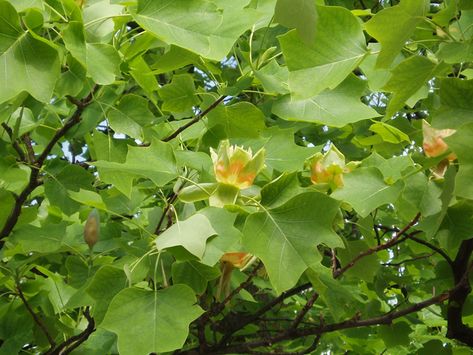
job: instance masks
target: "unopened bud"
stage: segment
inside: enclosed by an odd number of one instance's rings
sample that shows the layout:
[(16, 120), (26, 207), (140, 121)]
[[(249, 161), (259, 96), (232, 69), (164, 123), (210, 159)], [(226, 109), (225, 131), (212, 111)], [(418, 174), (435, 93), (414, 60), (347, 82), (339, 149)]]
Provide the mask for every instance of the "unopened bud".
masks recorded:
[(100, 228), (100, 217), (98, 212), (95, 208), (89, 213), (84, 229), (84, 241), (88, 244), (89, 248), (93, 248), (93, 247), (97, 242), (99, 238)]

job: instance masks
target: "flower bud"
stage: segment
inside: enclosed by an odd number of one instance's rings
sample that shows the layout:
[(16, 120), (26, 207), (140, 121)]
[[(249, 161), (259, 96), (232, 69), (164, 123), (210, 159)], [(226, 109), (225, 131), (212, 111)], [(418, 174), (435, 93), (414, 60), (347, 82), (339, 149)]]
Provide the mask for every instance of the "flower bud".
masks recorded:
[(233, 267), (240, 268), (244, 268), (251, 259), (252, 255), (248, 253), (242, 252), (228, 252), (230, 253), (226, 253), (221, 257), (220, 261), (230, 263)]
[(337, 188), (343, 187), (344, 184), (343, 179), (343, 174), (350, 172), (355, 168), (358, 163), (356, 162), (352, 162), (348, 164), (345, 164), (345, 156), (332, 144), (326, 154), (318, 153), (312, 158), (311, 165), (311, 181), (315, 184), (328, 184), (333, 191)]
[(265, 152), (263, 148), (261, 149), (253, 156), (251, 149), (246, 150), (237, 146), (230, 146), (228, 140), (223, 140), (216, 151), (211, 148), (211, 155), (213, 163), (216, 180), (221, 183), (234, 186), (240, 189), (244, 189), (252, 185), (254, 180), (257, 175), (264, 167), (264, 158)]
[[(423, 120), (422, 126), (423, 134), (423, 148), (424, 152), (427, 157), (437, 157), (447, 152), (449, 148), (447, 144), (443, 139), (452, 135), (457, 131), (453, 129), (444, 129), (440, 130), (432, 128), (427, 121)], [(456, 160), (456, 155), (452, 153), (446, 158), (451, 161)]]
[(100, 228), (100, 217), (98, 212), (95, 208), (89, 213), (84, 229), (84, 240), (88, 245), (92, 249), (97, 242), (99, 238)]

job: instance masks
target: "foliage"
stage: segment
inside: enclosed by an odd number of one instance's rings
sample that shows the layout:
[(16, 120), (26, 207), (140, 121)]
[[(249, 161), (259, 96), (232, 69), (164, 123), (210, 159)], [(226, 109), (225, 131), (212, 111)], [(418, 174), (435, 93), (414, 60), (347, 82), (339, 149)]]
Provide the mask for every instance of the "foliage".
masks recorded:
[(361, 354), (468, 354), (473, 347), (473, 298), (470, 292), (473, 216), (473, 6), (464, 0), (63, 0), (0, 0), (0, 280), (0, 354), (146, 354), (150, 353), (221, 354), (249, 353), (260, 354), (346, 353)]

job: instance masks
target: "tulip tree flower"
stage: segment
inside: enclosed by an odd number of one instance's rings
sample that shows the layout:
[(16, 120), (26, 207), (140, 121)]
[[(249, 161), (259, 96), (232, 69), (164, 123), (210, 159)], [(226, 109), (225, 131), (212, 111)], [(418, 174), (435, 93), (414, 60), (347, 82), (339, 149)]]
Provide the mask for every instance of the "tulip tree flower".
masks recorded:
[(360, 162), (351, 162), (345, 165), (345, 156), (332, 144), (326, 154), (318, 153), (312, 158), (311, 165), (311, 181), (315, 184), (327, 184), (331, 190), (335, 190), (337, 188), (343, 187), (344, 184), (343, 179), (343, 174), (351, 172)]
[(234, 186), (240, 189), (244, 189), (252, 185), (256, 176), (264, 167), (265, 152), (263, 148), (261, 149), (253, 156), (251, 149), (246, 150), (237, 146), (230, 146), (228, 140), (225, 140), (220, 143), (217, 151), (211, 148), (211, 155), (213, 163), (216, 180), (221, 183)]
[(264, 168), (265, 150), (262, 148), (253, 156), (251, 149), (246, 150), (241, 147), (230, 145), (228, 140), (224, 140), (219, 145), (217, 151), (211, 149), (211, 155), (213, 163), (215, 175), (218, 185), (214, 193), (210, 196), (209, 201), (211, 206), (222, 207), (228, 204), (234, 204), (240, 194), (240, 190), (250, 187), (258, 173)]
[[(423, 149), (427, 157), (437, 157), (447, 152), (449, 148), (447, 144), (443, 139), (452, 135), (457, 131), (453, 129), (444, 129), (440, 130), (432, 128), (427, 121), (423, 120), (422, 126), (423, 134)], [(456, 155), (452, 153), (447, 158), (450, 162), (456, 159)]]
[(221, 274), (217, 290), (217, 299), (221, 299), (227, 296), (230, 292), (230, 286), (231, 276), (234, 268), (242, 269), (250, 263), (253, 258), (251, 254), (243, 252), (228, 252), (223, 255), (220, 260), (221, 262)]
[[(427, 157), (434, 158), (442, 155), (449, 150), (448, 144), (442, 139), (452, 135), (457, 131), (453, 129), (443, 129), (441, 130), (432, 128), (429, 123), (423, 120), (422, 126), (423, 134), (423, 148), (424, 152)], [(430, 169), (435, 179), (441, 179), (443, 178), (448, 167), (450, 162), (456, 160), (457, 156), (453, 153), (450, 153), (447, 157), (438, 163), (438, 165)]]

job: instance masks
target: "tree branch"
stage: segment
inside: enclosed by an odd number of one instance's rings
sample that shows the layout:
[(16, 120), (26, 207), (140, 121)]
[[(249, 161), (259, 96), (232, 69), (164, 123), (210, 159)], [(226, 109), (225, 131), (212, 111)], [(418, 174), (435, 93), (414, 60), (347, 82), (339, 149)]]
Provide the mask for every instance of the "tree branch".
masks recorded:
[[(238, 315), (230, 314), (220, 322), (223, 325), (221, 330), (225, 332), (224, 336), (219, 343), (219, 345), (223, 345), (227, 343), (235, 332), (241, 329), (247, 325), (256, 321), (264, 314), (270, 310), (278, 304), (283, 302), (284, 300), (308, 289), (312, 287), (312, 283), (306, 283), (299, 286), (293, 288), (287, 291), (283, 292), (277, 297), (271, 301), (266, 304), (258, 310), (252, 314), (248, 315), (236, 314)], [(230, 316), (231, 320), (228, 319)]]
[(226, 97), (227, 96), (221, 96), (203, 111), (198, 114), (190, 121), (186, 124), (180, 127), (168, 136), (162, 139), (163, 142), (167, 142), (175, 138), (181, 133), (188, 128), (196, 123), (206, 115), (220, 104)]
[[(392, 247), (400, 241), (400, 237), (404, 235), (409, 229), (417, 223), (420, 217), (420, 213), (417, 214), (412, 221), (408, 223), (405, 227), (400, 230), (387, 242), (383, 244), (378, 245), (375, 247), (366, 250), (362, 252), (348, 263), (348, 264), (341, 268), (333, 272), (334, 278), (338, 278), (351, 268), (361, 259), (365, 257), (373, 254), (379, 251)], [(415, 231), (407, 235), (407, 238), (415, 234), (420, 233), (420, 231)]]
[(289, 330), (291, 332), (297, 328), (313, 305), (316, 301), (320, 295), (316, 292), (313, 293), (313, 294), (306, 303), (299, 313), (298, 313)]
[(62, 355), (71, 353), (75, 349), (85, 342), (89, 337), (95, 330), (95, 321), (90, 314), (89, 307), (86, 307), (83, 313), (88, 323), (86, 328), (80, 333), (76, 335), (71, 337), (62, 343), (52, 350), (46, 353), (46, 355)]
[(473, 329), (464, 324), (462, 318), (462, 311), (466, 300), (471, 291), (469, 275), (473, 267), (473, 262), (469, 267), (468, 264), (473, 251), (473, 239), (469, 239), (462, 242), (453, 263), (452, 271), (454, 276), (455, 284), (460, 285), (451, 295), (449, 301), (447, 311), (447, 337), (449, 338), (458, 340), (470, 346), (473, 346)]
[(297, 330), (291, 333), (283, 332), (273, 337), (256, 341), (236, 344), (222, 347), (218, 346), (213, 349), (209, 349), (208, 354), (252, 353), (252, 348), (272, 345), (285, 340), (293, 339), (314, 335), (319, 335), (340, 330), (347, 329), (384, 324), (391, 324), (393, 320), (418, 311), (431, 305), (443, 302), (449, 298), (449, 294), (455, 290), (455, 288), (448, 292), (443, 293), (429, 299), (412, 305), (402, 310), (386, 313), (381, 316), (371, 318), (363, 320), (356, 317), (342, 322), (316, 326)]
[(72, 115), (60, 129), (56, 131), (56, 133), (36, 160), (31, 170), (30, 177), (28, 183), (21, 193), (16, 197), (14, 205), (5, 224), (0, 232), (0, 248), (4, 245), (1, 240), (9, 235), (15, 226), (21, 213), (21, 208), (26, 201), (33, 190), (40, 185), (39, 174), (42, 167), (45, 161), (51, 152), (55, 144), (74, 126), (80, 122), (82, 113), (87, 106), (91, 103), (94, 94), (98, 88), (97, 84), (87, 97), (79, 101), (73, 101), (78, 106)]

